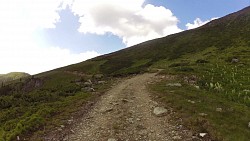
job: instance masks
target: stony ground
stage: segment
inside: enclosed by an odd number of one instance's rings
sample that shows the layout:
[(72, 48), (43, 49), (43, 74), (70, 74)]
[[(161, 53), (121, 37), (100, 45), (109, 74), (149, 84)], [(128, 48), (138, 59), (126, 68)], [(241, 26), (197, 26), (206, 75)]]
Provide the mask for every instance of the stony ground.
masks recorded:
[(142, 74), (131, 78), (124, 81), (115, 86), (104, 95), (102, 97), (94, 106), (72, 130), (71, 134), (64, 138), (64, 140), (75, 141), (144, 141), (157, 141), (180, 140), (197, 140), (192, 135), (191, 131), (187, 130), (181, 125), (171, 121), (171, 108), (167, 108), (162, 111), (155, 111), (160, 113), (157, 117), (153, 112), (157, 106), (161, 110), (161, 105), (156, 102), (151, 98), (149, 93), (146, 88), (146, 84), (151, 82), (154, 77), (155, 79), (155, 74)]

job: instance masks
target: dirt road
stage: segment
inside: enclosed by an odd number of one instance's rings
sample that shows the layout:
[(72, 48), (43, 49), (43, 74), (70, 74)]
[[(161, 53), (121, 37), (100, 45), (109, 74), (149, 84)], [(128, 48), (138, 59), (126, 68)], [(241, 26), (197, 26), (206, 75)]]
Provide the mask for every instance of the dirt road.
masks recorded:
[(153, 114), (154, 108), (161, 105), (151, 99), (150, 95), (146, 88), (146, 84), (151, 81), (155, 76), (155, 74), (142, 74), (126, 80), (122, 82), (115, 86), (104, 95), (102, 97), (82, 120), (73, 130), (75, 132), (68, 136), (67, 140), (74, 141), (142, 141), (157, 141), (180, 140), (192, 140), (192, 133), (189, 131), (184, 129), (182, 125), (174, 125), (170, 122), (171, 118), (171, 114), (169, 114), (169, 108), (166, 115), (159, 117)]

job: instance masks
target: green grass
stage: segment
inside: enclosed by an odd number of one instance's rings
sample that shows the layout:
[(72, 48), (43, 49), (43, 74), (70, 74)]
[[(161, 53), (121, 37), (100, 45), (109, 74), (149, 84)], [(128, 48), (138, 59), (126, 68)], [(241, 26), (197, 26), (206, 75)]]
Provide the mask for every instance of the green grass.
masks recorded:
[(12, 73), (4, 74), (0, 74), (0, 83), (1, 83), (0, 87), (1, 87), (7, 83), (14, 80), (20, 79), (26, 77), (30, 76), (29, 75), (29, 74), (21, 72), (10, 72)]
[[(80, 76), (72, 73), (59, 71), (52, 71), (45, 74), (41, 74), (25, 80), (19, 81), (19, 87), (15, 84), (9, 85), (3, 87), (8, 87), (11, 89), (5, 89), (1, 88), (5, 94), (0, 94), (0, 140), (8, 141), (13, 140), (18, 136), (20, 136), (20, 138), (27, 137), (26, 135), (32, 133), (33, 135), (38, 137), (49, 131), (54, 128), (59, 126), (69, 119), (72, 114), (78, 110), (89, 100), (95, 98), (95, 95), (93, 95), (89, 92), (81, 90), (82, 86), (78, 85), (75, 81), (83, 83), (86, 79), (92, 79), (94, 82), (93, 78)], [(108, 88), (109, 84), (109, 79), (104, 80), (108, 82), (105, 85), (95, 84), (94, 87), (97, 92), (103, 92)], [(39, 87), (34, 88), (35, 84), (39, 84)], [(47, 131), (40, 130), (46, 127)], [(23, 88), (30, 88), (26, 90)]]
[[(150, 69), (160, 68), (164, 70), (159, 74), (166, 75), (174, 75), (178, 78), (174, 80), (165, 80), (151, 86), (151, 90), (161, 97), (161, 100), (168, 105), (174, 107), (180, 117), (184, 119), (186, 125), (197, 132), (207, 132), (211, 135), (213, 139), (217, 140), (238, 141), (238, 140), (247, 141), (250, 137), (250, 131), (248, 127), (248, 123), (250, 118), (250, 94), (249, 90), (250, 86), (250, 70), (249, 72), (250, 64), (250, 53), (249, 55), (250, 48), (246, 46), (245, 47), (229, 48), (222, 50), (213, 48), (209, 48), (201, 52), (186, 54), (178, 58), (171, 61), (167, 59), (159, 61), (153, 65), (152, 65)], [(181, 87), (168, 87), (166, 83), (172, 83), (175, 82), (179, 82), (184, 85)], [(232, 58), (238, 58), (239, 62), (235, 63), (231, 62)], [(217, 112), (215, 108), (222, 108), (222, 112)], [(201, 116), (200, 113), (204, 113), (208, 116)], [(193, 80), (193, 83), (188, 82), (187, 80)], [(194, 101), (195, 103), (190, 103), (190, 101)], [(199, 89), (195, 88), (199, 85)]]
[(84, 61), (84, 62), (72, 65), (62, 68), (61, 68), (58, 70), (64, 71), (68, 71), (75, 72), (73, 71), (80, 72), (81, 72), (85, 74), (96, 74), (101, 73), (100, 70), (100, 66), (106, 62), (106, 60), (96, 60), (98, 61), (92, 60), (86, 60), (88, 61)]
[[(150, 86), (151, 89), (155, 94), (160, 96), (161, 101), (172, 107), (177, 111), (177, 115), (183, 119), (186, 126), (198, 133), (205, 132), (210, 134), (214, 140), (219, 140), (236, 141), (240, 140), (243, 141), (247, 141), (250, 137), (250, 131), (248, 128), (248, 124), (250, 116), (250, 112), (249, 107), (244, 104), (234, 103), (236, 102), (229, 101), (225, 98), (218, 96), (218, 93), (208, 92), (210, 91), (195, 88), (195, 87), (183, 82), (182, 78), (177, 78), (176, 80), (168, 81), (166, 80), (155, 84)], [(180, 87), (172, 87), (166, 86), (167, 83), (179, 82), (184, 86)], [(222, 112), (217, 112), (215, 108), (222, 108)], [(208, 116), (201, 116), (200, 113), (204, 113)], [(194, 101), (195, 103), (189, 102)]]

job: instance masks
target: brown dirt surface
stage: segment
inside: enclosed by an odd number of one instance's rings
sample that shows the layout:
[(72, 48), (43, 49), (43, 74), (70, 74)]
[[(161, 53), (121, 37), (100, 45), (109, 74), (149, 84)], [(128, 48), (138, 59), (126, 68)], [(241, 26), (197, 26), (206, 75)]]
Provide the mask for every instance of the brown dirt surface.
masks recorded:
[(193, 137), (193, 133), (185, 128), (181, 123), (176, 122), (172, 122), (172, 116), (173, 116), (171, 108), (165, 107), (168, 112), (163, 116), (158, 117), (153, 114), (154, 107), (162, 107), (160, 103), (158, 103), (151, 98), (150, 94), (146, 88), (147, 83), (151, 83), (155, 78), (156, 80), (155, 74), (151, 73), (144, 74), (138, 75), (120, 82), (103, 95), (82, 119), (71, 129), (71, 133), (66, 136), (61, 140), (70, 141), (158, 141), (181, 140), (200, 140)]

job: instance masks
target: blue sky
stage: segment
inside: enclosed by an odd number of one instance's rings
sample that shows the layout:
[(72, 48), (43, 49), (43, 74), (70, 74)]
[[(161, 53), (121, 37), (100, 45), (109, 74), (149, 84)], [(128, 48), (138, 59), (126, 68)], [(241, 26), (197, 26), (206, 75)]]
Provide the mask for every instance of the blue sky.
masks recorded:
[(162, 5), (163, 6), (170, 9), (179, 19), (180, 21), (179, 26), (184, 29), (185, 29), (185, 24), (188, 23), (193, 22), (195, 18), (200, 18), (203, 20), (211, 19), (213, 17), (221, 17), (233, 12), (235, 12), (249, 5), (250, 1), (248, 0), (148, 0), (145, 2), (154, 4), (158, 6)]
[(0, 74), (16, 71), (26, 72), (34, 74), (60, 67), (79, 62), (100, 55), (108, 53), (137, 44), (144, 41), (165, 36), (186, 30), (196, 28), (212, 20), (237, 11), (249, 5), (250, 0), (156, 0), (24, 0), (20, 2), (19, 0), (11, 0), (5, 1), (1, 0), (0, 3), (0, 60)]

